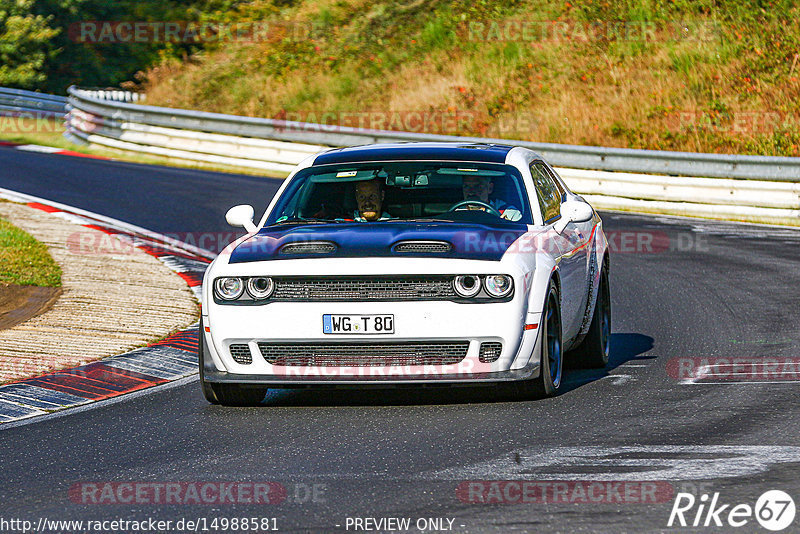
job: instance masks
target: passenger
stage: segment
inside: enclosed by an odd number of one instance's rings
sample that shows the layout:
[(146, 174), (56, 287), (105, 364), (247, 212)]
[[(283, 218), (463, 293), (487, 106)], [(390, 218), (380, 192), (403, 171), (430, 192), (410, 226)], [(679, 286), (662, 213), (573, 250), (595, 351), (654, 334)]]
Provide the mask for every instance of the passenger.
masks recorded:
[[(516, 207), (508, 204), (504, 201), (498, 198), (489, 199), (493, 191), (494, 187), (493, 181), (489, 177), (475, 176), (467, 176), (463, 178), (462, 189), (465, 200), (469, 200), (481, 202), (487, 204), (498, 211), (503, 219), (514, 221), (521, 219), (522, 215), (520, 210)], [(482, 208), (478, 205), (471, 205), (469, 209), (481, 210)]]
[(378, 179), (358, 182), (355, 187), (355, 198), (359, 208), (354, 213), (354, 220), (357, 222), (370, 222), (383, 220), (387, 220), (392, 218), (388, 213), (382, 210), (384, 195), (382, 180)]

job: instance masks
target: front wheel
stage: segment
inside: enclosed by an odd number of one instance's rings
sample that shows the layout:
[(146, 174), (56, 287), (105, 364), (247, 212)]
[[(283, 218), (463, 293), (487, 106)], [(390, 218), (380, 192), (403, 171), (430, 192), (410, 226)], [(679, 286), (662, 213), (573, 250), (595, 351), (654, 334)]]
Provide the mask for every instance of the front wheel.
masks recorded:
[(558, 288), (554, 280), (551, 279), (540, 326), (541, 348), (540, 375), (536, 378), (508, 384), (510, 396), (515, 399), (524, 400), (548, 397), (556, 395), (561, 388), (563, 367), (562, 336), (560, 302)]
[(199, 379), (202, 392), (207, 401), (212, 404), (219, 404), (219, 400), (211, 384), (205, 380), (204, 374), (205, 356), (205, 340), (202, 316), (199, 323), (198, 340), (198, 350), (199, 372)]
[(242, 386), (235, 384), (210, 384), (221, 405), (225, 406), (254, 406), (260, 404), (264, 399), (267, 392), (267, 388)]
[(205, 380), (204, 372), (205, 354), (205, 340), (203, 324), (201, 318), (199, 329), (198, 360), (199, 360), (199, 378), (202, 391), (204, 396), (209, 403), (214, 404), (220, 404), (226, 406), (251, 406), (259, 404), (264, 398), (267, 392), (267, 388), (259, 387), (247, 387), (234, 384), (217, 384), (211, 383)]

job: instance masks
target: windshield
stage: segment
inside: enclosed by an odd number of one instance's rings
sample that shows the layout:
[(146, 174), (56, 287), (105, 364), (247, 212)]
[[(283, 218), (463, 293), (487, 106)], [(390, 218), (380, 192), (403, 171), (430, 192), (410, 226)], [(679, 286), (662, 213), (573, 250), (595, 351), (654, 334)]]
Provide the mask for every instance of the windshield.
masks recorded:
[(349, 222), (402, 221), (426, 219), (495, 223), (512, 222), (532, 224), (531, 212), (522, 178), (517, 169), (511, 166), (498, 164), (446, 162), (404, 162), (371, 163), (330, 165), (306, 168), (298, 173), (284, 192), (267, 219), (266, 225), (300, 222)]

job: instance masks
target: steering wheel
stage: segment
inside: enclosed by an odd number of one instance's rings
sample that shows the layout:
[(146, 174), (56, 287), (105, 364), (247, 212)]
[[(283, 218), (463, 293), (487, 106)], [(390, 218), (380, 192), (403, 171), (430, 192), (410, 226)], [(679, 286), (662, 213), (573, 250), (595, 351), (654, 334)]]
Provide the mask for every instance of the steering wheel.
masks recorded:
[(453, 212), (457, 210), (462, 207), (470, 205), (475, 205), (481, 208), (485, 209), (485, 211), (502, 219), (502, 214), (496, 209), (490, 205), (481, 201), (475, 200), (465, 200), (456, 203), (451, 206), (448, 210), (448, 212)]

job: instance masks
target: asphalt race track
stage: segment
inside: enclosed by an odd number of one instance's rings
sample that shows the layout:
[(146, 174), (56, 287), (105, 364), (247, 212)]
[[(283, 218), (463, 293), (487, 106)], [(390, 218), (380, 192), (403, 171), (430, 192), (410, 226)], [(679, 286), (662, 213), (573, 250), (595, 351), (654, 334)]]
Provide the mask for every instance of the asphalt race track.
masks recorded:
[[(800, 362), (800, 230), (663, 217), (606, 213), (603, 217), (612, 240), (611, 275), (614, 319), (611, 364), (602, 371), (570, 370), (566, 376), (567, 390), (554, 399), (513, 403), (495, 399), (489, 389), (313, 390), (273, 390), (260, 408), (228, 408), (207, 405), (195, 380), (97, 407), (0, 430), (0, 516), (31, 520), (204, 519), (243, 517), (275, 518), (279, 531), (355, 531), (354, 518), (410, 518), (412, 533), (419, 518), (439, 518), (455, 532), (515, 531), (612, 532), (666, 531), (676, 493), (719, 494), (719, 503), (753, 505), (765, 490), (781, 489), (800, 502), (800, 369), (787, 367), (785, 361)], [(223, 214), (233, 204), (252, 203), (259, 215), (278, 186), (278, 180), (23, 152), (0, 147), (0, 186), (93, 211), (163, 233), (199, 232), (230, 233)], [(274, 504), (86, 503), (80, 483), (133, 482), (208, 482), (273, 482), (281, 485), (282, 502)], [(493, 480), (566, 482), (567, 490), (542, 502), (516, 502), (512, 491), (501, 504), (484, 491)], [(573, 491), (600, 482), (608, 497), (593, 503)], [(709, 528), (718, 532), (766, 532), (752, 516), (742, 528)], [(702, 359), (717, 362), (705, 376), (681, 374)], [(743, 358), (734, 379), (722, 358)], [(636, 493), (645, 481), (659, 490), (654, 494)], [(608, 484), (631, 480), (619, 496)], [(783, 367), (766, 377), (762, 371), (777, 360)], [(800, 531), (800, 518), (787, 531)], [(685, 517), (694, 521), (696, 506)]]

